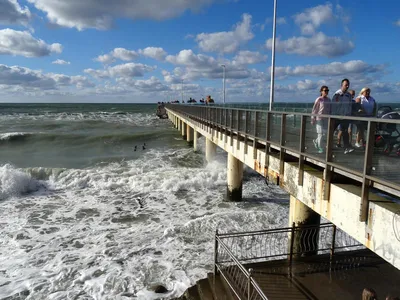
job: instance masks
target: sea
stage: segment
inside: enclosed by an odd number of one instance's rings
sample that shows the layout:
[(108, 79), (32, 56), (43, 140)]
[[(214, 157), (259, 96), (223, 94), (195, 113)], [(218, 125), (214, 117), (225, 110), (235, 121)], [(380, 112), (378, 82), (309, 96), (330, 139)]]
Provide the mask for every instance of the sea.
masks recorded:
[[(199, 140), (200, 150), (196, 154), (169, 120), (161, 120), (155, 116), (156, 104), (0, 104), (0, 299), (14, 300), (49, 299), (53, 300), (70, 299), (172, 299), (183, 294), (185, 290), (213, 270), (214, 236), (217, 229), (221, 232), (250, 231), (288, 225), (289, 196), (278, 187), (267, 185), (262, 177), (246, 167), (244, 172), (243, 201), (238, 203), (226, 202), (226, 154), (218, 149), (216, 161), (209, 163), (205, 161), (203, 137)], [(153, 291), (158, 284), (167, 288), (168, 292), (159, 295)]]

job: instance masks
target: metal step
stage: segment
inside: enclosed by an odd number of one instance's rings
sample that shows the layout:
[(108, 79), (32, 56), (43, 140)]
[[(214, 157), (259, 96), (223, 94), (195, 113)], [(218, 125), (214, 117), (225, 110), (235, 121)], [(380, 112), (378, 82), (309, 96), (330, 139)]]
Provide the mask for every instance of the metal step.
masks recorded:
[(197, 284), (197, 286), (200, 297), (199, 299), (204, 300), (214, 300), (212, 289), (209, 283), (208, 278), (207, 278), (200, 280)]
[(208, 280), (210, 285), (212, 289), (214, 300), (233, 300), (237, 299), (233, 297), (231, 292), (229, 288), (228, 291), (224, 286), (221, 276), (219, 275), (214, 276), (214, 274), (209, 272), (208, 276)]

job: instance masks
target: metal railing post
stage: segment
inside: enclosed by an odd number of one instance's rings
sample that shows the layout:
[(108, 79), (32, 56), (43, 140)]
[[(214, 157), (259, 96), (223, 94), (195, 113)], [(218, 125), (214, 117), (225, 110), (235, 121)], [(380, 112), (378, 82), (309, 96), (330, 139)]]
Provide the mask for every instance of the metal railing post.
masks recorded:
[(371, 174), (372, 166), (372, 156), (374, 149), (373, 150), (374, 145), (375, 135), (376, 124), (374, 122), (368, 121), (368, 135), (366, 143), (366, 147), (364, 161), (363, 176), (362, 181), (361, 202), (360, 215), (360, 219), (359, 217), (360, 222), (366, 222), (368, 218), (369, 200), (369, 194), (370, 180), (365, 177)]
[(230, 146), (233, 146), (233, 131), (232, 133), (233, 129), (232, 131), (233, 127), (232, 129), (233, 123), (233, 111), (234, 110), (230, 109), (230, 127), (229, 125), (230, 133)]
[(335, 120), (331, 118), (328, 119), (328, 124), (326, 142), (326, 151), (325, 162), (326, 160), (325, 168), (323, 176), (324, 187), (323, 188), (323, 199), (329, 201), (330, 199), (330, 188), (332, 173), (332, 167), (327, 164), (327, 163), (332, 161), (332, 154), (334, 142), (333, 140), (334, 136), (335, 124)]
[[(270, 140), (271, 120), (271, 114), (272, 113), (268, 112), (266, 114), (266, 136), (265, 155), (265, 168), (267, 169), (269, 168), (269, 164), (270, 142), (269, 144)], [(268, 174), (267, 175), (268, 177)]]
[(299, 158), (299, 170), (298, 185), (301, 186), (303, 185), (304, 173), (304, 155), (300, 154), (305, 152), (305, 148), (306, 128), (306, 123), (307, 119), (306, 116), (301, 116), (301, 120), (300, 137), (300, 144), (299, 149), (300, 153)]
[(335, 225), (333, 225), (332, 239), (332, 243), (330, 251), (330, 260), (332, 261), (334, 255), (335, 247), (336, 233), (337, 229)]
[(251, 281), (253, 274), (253, 269), (251, 268), (247, 271), (249, 272), (248, 281), (248, 292), (247, 290), (248, 295), (247, 299), (249, 300), (251, 299), (252, 289), (252, 285)]
[(252, 132), (254, 137), (253, 140), (253, 159), (256, 159), (257, 157), (257, 125), (259, 117), (259, 113), (257, 110), (254, 114), (254, 125), (253, 132)]
[(279, 185), (283, 184), (284, 172), (285, 154), (285, 150), (281, 147), (284, 146), (286, 143), (286, 114), (282, 114), (281, 117), (281, 126), (280, 145), (280, 152), (279, 157), (280, 161), (279, 180)]
[(218, 245), (219, 247), (218, 238), (218, 229), (216, 229), (215, 236), (214, 253), (214, 276), (216, 276), (218, 272), (217, 264), (218, 262)]
[(292, 223), (291, 234), (290, 241), (289, 258), (289, 273), (291, 277), (292, 275), (292, 268), (293, 256), (294, 246), (295, 232), (296, 226), (295, 222)]

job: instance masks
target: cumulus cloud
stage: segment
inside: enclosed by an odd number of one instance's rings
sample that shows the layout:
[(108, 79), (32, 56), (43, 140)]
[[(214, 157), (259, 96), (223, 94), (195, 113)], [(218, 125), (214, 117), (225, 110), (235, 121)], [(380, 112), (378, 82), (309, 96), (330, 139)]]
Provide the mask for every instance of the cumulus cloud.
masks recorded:
[(100, 62), (104, 64), (110, 64), (114, 62), (118, 59), (120, 60), (127, 61), (135, 60), (139, 55), (136, 51), (130, 50), (128, 50), (124, 48), (114, 48), (109, 54), (101, 55), (94, 59), (96, 61)]
[(371, 65), (363, 61), (359, 60), (353, 60), (346, 62), (334, 62), (326, 64), (316, 65), (307, 65), (292, 67), (276, 67), (276, 74), (279, 76), (302, 76), (306, 75), (313, 76), (341, 76), (362, 74), (371, 75), (371, 74), (384, 72), (387, 67), (386, 65)]
[(180, 15), (188, 10), (197, 11), (216, 1), (214, 0), (166, 0), (162, 1), (158, 0), (117, 0), (109, 1), (87, 0), (84, 1), (80, 0), (58, 1), (50, 0), (27, 0), (34, 5), (37, 9), (41, 10), (47, 14), (47, 18), (53, 23), (62, 26), (82, 30), (87, 28), (106, 29), (111, 28), (114, 18), (144, 19), (163, 20), (172, 18)]
[(207, 33), (202, 33), (197, 35), (196, 40), (198, 42), (200, 49), (206, 52), (231, 53), (235, 52), (239, 47), (242, 44), (254, 38), (251, 28), (251, 21), (252, 17), (248, 14), (242, 14), (242, 21), (235, 25), (232, 31), (223, 32)]
[(70, 65), (70, 62), (64, 60), (58, 59), (52, 62), (52, 64), (66, 65)]
[(149, 79), (143, 80), (137, 80), (130, 78), (121, 78), (117, 80), (117, 82), (122, 83), (128, 87), (130, 89), (136, 90), (145, 93), (149, 93), (165, 91), (169, 90), (169, 87), (161, 82), (157, 77), (153, 76), (152, 75)]
[[(336, 37), (330, 37), (321, 32), (320, 32), (311, 37), (293, 37), (286, 40), (280, 40), (279, 37), (276, 41), (276, 51), (280, 52), (284, 52), (290, 54), (296, 54), (306, 56), (314, 56), (335, 57), (344, 55), (350, 53), (354, 49), (355, 45), (351, 41), (344, 38)], [(272, 49), (272, 39), (268, 39), (266, 43), (267, 48)]]
[(3, 0), (1, 1), (0, 2), (0, 24), (8, 25), (15, 24), (20, 24), (26, 26), (30, 20), (31, 18), (31, 13), (28, 7), (21, 7), (17, 1), (18, 0)]
[(163, 48), (159, 47), (147, 47), (147, 48), (139, 50), (139, 53), (143, 55), (160, 61), (164, 60), (167, 54), (165, 50)]
[(94, 87), (93, 83), (83, 76), (70, 76), (61, 74), (45, 73), (40, 71), (18, 66), (9, 66), (0, 64), (0, 85), (11, 87), (18, 87), (23, 90), (50, 90), (68, 86), (76, 86), (77, 88)]
[(400, 27), (400, 19), (398, 20), (394, 23), (395, 25)]
[(318, 6), (306, 9), (304, 12), (297, 14), (294, 17), (295, 22), (301, 29), (302, 34), (309, 35), (313, 35), (321, 25), (325, 23), (332, 22), (335, 18), (333, 13), (332, 4), (328, 3), (324, 5), (318, 5)]
[(155, 70), (155, 67), (150, 66), (143, 64), (129, 63), (125, 63), (127, 64), (122, 64), (111, 67), (108, 67), (102, 70), (89, 69), (85, 69), (84, 72), (96, 78), (104, 79), (107, 78), (130, 77), (142, 77), (146, 73)]
[[(222, 78), (222, 69), (221, 64), (225, 64), (226, 68), (226, 78), (248, 78), (251, 74), (251, 70), (249, 70), (244, 66), (236, 64), (226, 60), (218, 60), (213, 57), (201, 54), (196, 54), (191, 50), (182, 50), (176, 56), (168, 55), (165, 60), (175, 65), (183, 66), (185, 68), (180, 68), (174, 71), (176, 76), (180, 76), (181, 79), (192, 80), (203, 78), (213, 79), (218, 78)], [(167, 74), (167, 76), (171, 76), (171, 74)]]
[[(287, 24), (287, 21), (285, 17), (279, 17), (278, 19), (277, 17), (276, 24), (278, 25), (282, 25)], [(264, 23), (265, 24), (261, 24), (260, 27), (261, 31), (264, 31), (265, 28), (267, 24), (268, 24), (272, 23), (273, 19), (271, 18), (267, 18)]]
[(16, 31), (8, 28), (6, 29), (0, 30), (0, 55), (9, 55), (31, 57), (38, 57), (47, 56), (53, 53), (62, 53), (62, 45), (58, 43), (54, 43), (50, 45), (45, 43), (42, 39), (35, 39), (29, 32), (25, 31)]
[(241, 65), (255, 64), (266, 61), (267, 57), (266, 55), (259, 53), (261, 52), (245, 51), (239, 51), (239, 53), (234, 57), (233, 61), (234, 65), (235, 63)]
[(302, 81), (298, 81), (295, 85), (289, 85), (288, 88), (294, 90), (316, 90), (321, 85), (317, 82), (313, 82), (312, 80), (306, 79)]

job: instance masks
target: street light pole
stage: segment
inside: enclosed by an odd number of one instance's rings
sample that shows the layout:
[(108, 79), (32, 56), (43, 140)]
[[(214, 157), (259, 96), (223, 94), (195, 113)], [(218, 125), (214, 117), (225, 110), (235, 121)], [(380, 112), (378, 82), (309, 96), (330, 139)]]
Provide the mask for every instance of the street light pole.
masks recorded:
[(225, 69), (226, 67), (223, 63), (221, 66), (223, 69), (223, 102), (225, 105), (225, 94), (226, 96), (225, 89)]
[(277, 4), (277, 0), (274, 0), (274, 8), (273, 25), (273, 29), (272, 48), (272, 52), (271, 71), (271, 77), (270, 92), (270, 96), (269, 109), (271, 112), (273, 104), (274, 100), (274, 79), (275, 73), (275, 52), (276, 32), (276, 18)]
[(181, 101), (183, 104), (183, 80), (181, 80)]

